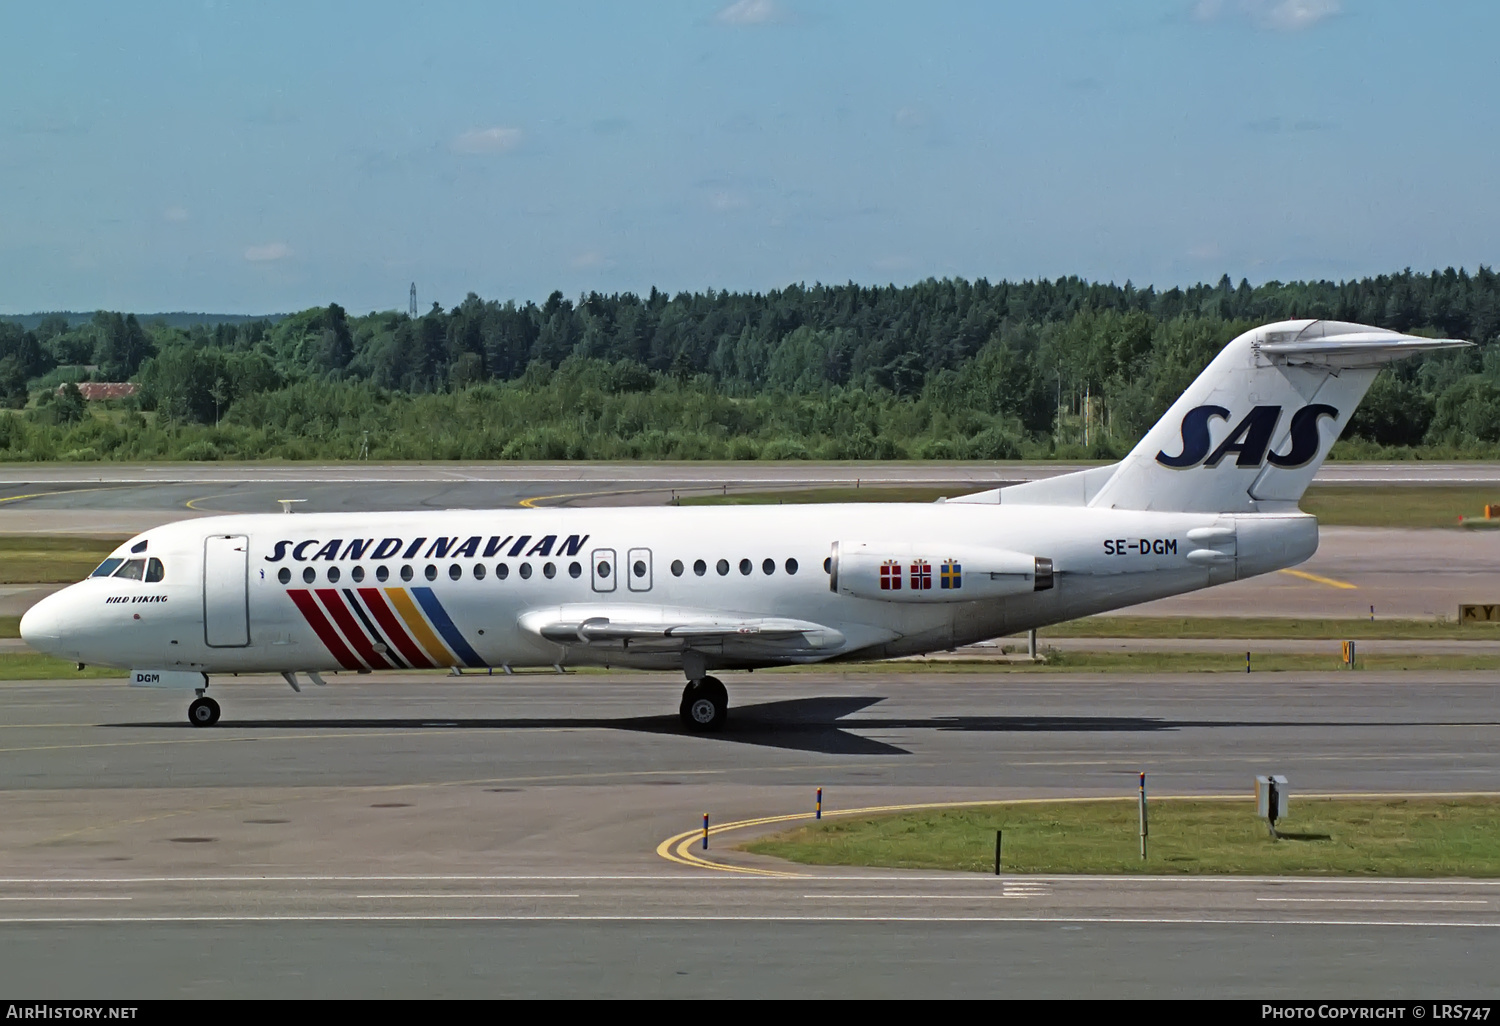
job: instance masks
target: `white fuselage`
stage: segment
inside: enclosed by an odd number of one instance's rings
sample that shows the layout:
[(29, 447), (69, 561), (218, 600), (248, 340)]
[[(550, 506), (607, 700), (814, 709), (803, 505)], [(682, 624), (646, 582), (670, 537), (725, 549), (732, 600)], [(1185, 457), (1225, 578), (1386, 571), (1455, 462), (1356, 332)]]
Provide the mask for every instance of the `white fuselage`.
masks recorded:
[[(209, 673), (378, 670), (446, 666), (507, 667), (585, 664), (663, 668), (684, 666), (684, 654), (711, 669), (891, 657), (945, 649), (1296, 565), (1317, 549), (1316, 520), (1306, 515), (1142, 512), (1100, 507), (951, 503), (568, 509), (226, 516), (180, 522), (154, 529), (120, 546), (114, 557), (160, 560), (159, 580), (92, 577), (43, 600), (24, 619), (22, 634), (32, 646), (79, 663)], [(905, 587), (889, 594), (830, 589), (830, 559), (859, 547), (887, 559)], [(1030, 567), (1032, 556), (1052, 564), (1047, 588), (1023, 575), (1008, 595), (984, 592), (1011, 565)], [(623, 638), (587, 629), (603, 623), (671, 634), (675, 625), (699, 625), (695, 641)], [(910, 591), (917, 561), (930, 568), (930, 592)]]

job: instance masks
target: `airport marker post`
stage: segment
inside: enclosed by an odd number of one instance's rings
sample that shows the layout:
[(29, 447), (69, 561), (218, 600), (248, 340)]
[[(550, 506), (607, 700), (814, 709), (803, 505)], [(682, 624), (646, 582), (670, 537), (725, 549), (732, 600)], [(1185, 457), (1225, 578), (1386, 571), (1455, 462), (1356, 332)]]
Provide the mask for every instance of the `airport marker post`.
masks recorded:
[(999, 877), (1000, 874), (1002, 841), (1002, 831), (997, 829), (995, 843), (995, 865), (994, 874)]
[(815, 820), (821, 820), (822, 810), (822, 805), (823, 789), (818, 786), (816, 793)]
[(703, 815), (703, 827), (702, 846), (703, 850), (707, 850), (709, 846), (709, 814), (705, 812)]
[[(1146, 857), (1146, 774), (1143, 770), (1140, 776), (1140, 855), (1144, 860)], [(996, 852), (999, 852), (999, 840), (996, 840)], [(705, 839), (704, 844), (709, 843)]]
[(1245, 658), (1245, 671), (1248, 675), (1251, 671), (1251, 653), (1247, 650)]

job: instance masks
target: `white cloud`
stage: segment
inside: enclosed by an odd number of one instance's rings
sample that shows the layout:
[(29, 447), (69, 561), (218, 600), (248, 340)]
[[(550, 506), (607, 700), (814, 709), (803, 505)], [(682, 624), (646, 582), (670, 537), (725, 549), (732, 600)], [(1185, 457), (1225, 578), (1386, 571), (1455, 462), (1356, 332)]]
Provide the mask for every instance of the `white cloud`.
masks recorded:
[(1196, 0), (1191, 10), (1193, 19), (1204, 22), (1213, 22), (1232, 17), (1242, 18), (1260, 28), (1284, 32), (1293, 32), (1308, 28), (1342, 12), (1340, 0)]
[(507, 152), (517, 147), (522, 141), (521, 129), (509, 127), (492, 127), (483, 129), (475, 129), (462, 133), (452, 141), (451, 148), (454, 152), (462, 154), (482, 154)]
[(172, 206), (163, 211), (163, 218), (172, 222), (184, 222), (188, 220), (190, 215), (188, 210), (181, 206)]
[(744, 194), (735, 190), (724, 189), (716, 191), (709, 196), (709, 206), (714, 210), (720, 212), (728, 212), (745, 208), (749, 206), (749, 198)]
[(292, 249), (284, 242), (274, 242), (265, 244), (248, 247), (244, 254), (246, 260), (253, 262), (266, 262), (284, 259), (292, 255)]
[(773, 0), (736, 0), (716, 14), (715, 20), (721, 24), (739, 27), (769, 24), (783, 19), (784, 13), (781, 7)]
[(574, 269), (587, 269), (599, 267), (604, 264), (604, 258), (598, 251), (590, 250), (579, 255), (570, 262)]

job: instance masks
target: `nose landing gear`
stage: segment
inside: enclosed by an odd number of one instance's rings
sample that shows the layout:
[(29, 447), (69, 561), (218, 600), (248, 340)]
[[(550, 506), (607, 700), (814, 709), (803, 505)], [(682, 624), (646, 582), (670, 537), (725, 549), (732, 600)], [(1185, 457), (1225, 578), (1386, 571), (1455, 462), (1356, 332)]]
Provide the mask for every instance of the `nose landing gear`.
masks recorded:
[(221, 712), (219, 704), (212, 698), (200, 696), (190, 704), (188, 711), (188, 719), (191, 724), (198, 727), (212, 726), (218, 722)]
[(695, 732), (709, 732), (721, 729), (727, 717), (728, 705), (727, 690), (720, 680), (711, 676), (705, 676), (689, 681), (684, 690), (679, 712), (684, 725)]

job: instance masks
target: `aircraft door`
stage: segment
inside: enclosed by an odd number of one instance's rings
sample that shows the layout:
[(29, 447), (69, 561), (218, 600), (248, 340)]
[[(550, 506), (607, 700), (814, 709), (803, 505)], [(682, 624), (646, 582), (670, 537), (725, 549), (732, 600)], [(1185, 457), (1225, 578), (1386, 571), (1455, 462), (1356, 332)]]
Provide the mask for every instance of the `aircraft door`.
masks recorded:
[(613, 592), (616, 588), (616, 579), (615, 566), (616, 558), (614, 549), (595, 549), (591, 555), (591, 578), (593, 590), (597, 592)]
[(652, 584), (652, 554), (650, 548), (633, 548), (628, 551), (627, 569), (629, 590), (636, 592), (643, 592), (651, 590)]
[(249, 645), (248, 592), (248, 538), (242, 535), (222, 535), (205, 538), (203, 585), (205, 640), (210, 647), (243, 647)]

